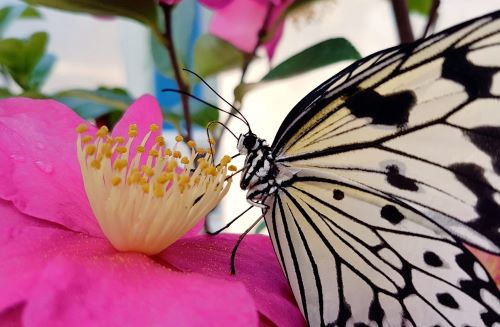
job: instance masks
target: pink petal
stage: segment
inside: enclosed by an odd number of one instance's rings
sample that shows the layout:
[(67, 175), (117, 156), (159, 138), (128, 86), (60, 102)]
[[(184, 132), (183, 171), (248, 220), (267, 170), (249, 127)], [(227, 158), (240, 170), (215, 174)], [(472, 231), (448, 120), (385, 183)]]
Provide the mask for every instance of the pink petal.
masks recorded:
[(160, 255), (165, 261), (183, 271), (188, 272), (195, 272), (229, 281), (240, 281), (244, 283), (254, 299), (259, 312), (278, 326), (305, 326), (305, 322), (296, 304), (290, 289), (276, 257), (269, 238), (261, 235), (248, 235), (241, 244), (236, 255), (236, 275), (230, 275), (230, 255), (239, 235), (229, 234), (222, 234), (218, 236), (201, 236), (179, 240)]
[(11, 203), (1, 200), (0, 205), (0, 291), (0, 311), (27, 300), (28, 292), (32, 287), (40, 272), (51, 258), (58, 256), (78, 257), (83, 254), (87, 256), (109, 254), (115, 252), (107, 240), (96, 238), (92, 238), (84, 234), (72, 232), (59, 225), (42, 220), (35, 219), (20, 212)]
[(233, 1), (236, 1), (234, 0), (199, 0), (198, 2), (205, 6), (206, 7), (212, 9), (219, 9), (223, 8)]
[[(209, 31), (213, 34), (229, 42), (241, 50), (247, 52), (251, 52), (257, 43), (258, 37), (258, 33), (264, 21), (268, 6), (267, 1), (251, 0), (235, 0), (215, 12), (209, 27)], [(270, 59), (271, 59), (282, 36), (283, 24), (280, 22), (272, 39), (265, 44)], [(280, 16), (283, 11), (290, 5), (291, 1), (287, 0), (280, 3), (275, 3), (276, 7), (274, 7), (268, 24), (268, 28), (274, 26), (275, 22)]]
[(0, 198), (12, 201), (17, 208), (24, 213), (39, 218), (48, 220), (65, 226), (70, 229), (87, 233), (93, 235), (102, 235), (97, 223), (90, 209), (83, 187), (79, 165), (76, 158), (76, 136), (75, 127), (84, 121), (64, 105), (51, 100), (37, 100), (21, 98), (0, 99), (0, 160)]
[(220, 10), (215, 11), (209, 26), (209, 31), (213, 34), (229, 42), (241, 50), (247, 52), (251, 52), (257, 42), (257, 34), (261, 26), (265, 16), (266, 6), (254, 0), (236, 0), (231, 2)]
[(257, 326), (257, 314), (251, 297), (240, 282), (227, 282), (195, 274), (187, 274), (176, 272), (155, 263), (142, 255), (130, 253), (122, 253), (111, 256), (98, 256), (91, 261), (85, 260), (76, 261), (60, 257), (50, 262), (44, 270), (33, 289), (23, 315), (23, 322), (29, 326), (89, 326), (93, 325), (110, 326)]
[(238, 326), (257, 326), (257, 312), (252, 298), (241, 282), (216, 279), (194, 273), (182, 273), (175, 271), (167, 262), (161, 265), (142, 254), (116, 252), (106, 240), (62, 229), (22, 214), (6, 201), (0, 201), (0, 287), (0, 326), (18, 316), (10, 310), (26, 302), (23, 318), (24, 326), (87, 326), (91, 325), (112, 326), (165, 325), (188, 326), (200, 325), (217, 326), (233, 325)]
[[(114, 137), (121, 136), (127, 139), (128, 137), (128, 129), (130, 124), (136, 124), (138, 128), (138, 134), (132, 144), (130, 154), (130, 158), (134, 157), (136, 153), (136, 149), (142, 141), (145, 135), (149, 132), (149, 128), (151, 124), (155, 124), (159, 127), (158, 131), (152, 133), (146, 144), (146, 148), (150, 148), (155, 142), (156, 136), (161, 135), (162, 124), (163, 120), (161, 109), (156, 99), (150, 95), (144, 95), (136, 100), (128, 109), (113, 129), (112, 134)], [(141, 163), (145, 163), (147, 157), (145, 154), (141, 159)]]

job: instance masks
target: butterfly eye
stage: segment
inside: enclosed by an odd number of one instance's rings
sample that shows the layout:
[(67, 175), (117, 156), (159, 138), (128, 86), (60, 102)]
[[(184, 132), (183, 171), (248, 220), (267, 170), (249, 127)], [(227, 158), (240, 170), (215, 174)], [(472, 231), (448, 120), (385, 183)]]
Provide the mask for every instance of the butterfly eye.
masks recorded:
[(245, 137), (243, 141), (243, 145), (248, 149), (253, 149), (256, 143), (257, 139), (255, 135), (254, 134), (250, 134), (246, 136)]

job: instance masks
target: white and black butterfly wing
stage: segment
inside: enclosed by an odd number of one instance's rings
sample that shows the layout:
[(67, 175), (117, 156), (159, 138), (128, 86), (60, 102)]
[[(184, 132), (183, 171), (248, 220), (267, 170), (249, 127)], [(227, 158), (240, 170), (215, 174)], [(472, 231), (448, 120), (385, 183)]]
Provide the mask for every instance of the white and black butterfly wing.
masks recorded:
[(500, 303), (497, 289), (488, 274), (469, 252), (448, 233), (409, 206), (389, 197), (362, 189), (335, 179), (329, 179), (317, 171), (314, 177), (298, 175), (290, 186), (285, 188), (274, 198), (266, 217), (268, 228), (282, 266), (307, 321), (312, 326), (491, 326), (500, 321)]
[(380, 52), (356, 63), (320, 86), (299, 103), (285, 119), (272, 146), (280, 173), (295, 176), (281, 185), (280, 191), (268, 199), (269, 210), (266, 215), (266, 221), (278, 256), (299, 304), (310, 325), (399, 326), (492, 326), (500, 323), (499, 291), (486, 272), (460, 242), (466, 242), (494, 253), (500, 253), (500, 81), (500, 11), (452, 28), (421, 42)]
[(273, 145), (278, 161), (290, 167), (318, 167), (362, 184), (368, 189), (375, 189), (409, 203), (434, 221), (446, 227), (449, 232), (468, 243), (494, 253), (500, 253), (500, 78), (500, 11), (440, 33), (422, 42), (378, 53), (353, 66), (319, 87), (298, 104), (285, 120)]

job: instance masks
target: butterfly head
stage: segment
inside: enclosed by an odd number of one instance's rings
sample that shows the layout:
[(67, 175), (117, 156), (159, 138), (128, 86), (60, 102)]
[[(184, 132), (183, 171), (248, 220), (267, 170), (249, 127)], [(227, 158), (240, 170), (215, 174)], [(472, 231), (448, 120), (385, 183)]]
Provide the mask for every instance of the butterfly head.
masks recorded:
[(263, 145), (265, 145), (263, 140), (257, 137), (256, 135), (249, 131), (245, 134), (241, 134), (238, 139), (238, 143), (237, 148), (240, 154), (245, 155), (256, 150)]

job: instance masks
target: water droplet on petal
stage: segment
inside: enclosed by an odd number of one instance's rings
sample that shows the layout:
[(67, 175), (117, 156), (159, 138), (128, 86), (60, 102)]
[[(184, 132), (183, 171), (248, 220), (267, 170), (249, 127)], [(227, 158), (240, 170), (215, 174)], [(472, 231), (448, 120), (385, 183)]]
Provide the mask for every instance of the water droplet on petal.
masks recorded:
[(37, 142), (36, 145), (37, 148), (41, 150), (44, 150), (45, 149), (45, 145), (39, 142)]
[(52, 164), (42, 161), (35, 161), (35, 165), (42, 171), (45, 173), (49, 174), (52, 173), (53, 169), (53, 168)]
[(25, 157), (21, 155), (13, 154), (11, 154), (10, 157), (11, 158), (16, 161), (20, 162), (24, 162), (25, 161)]

